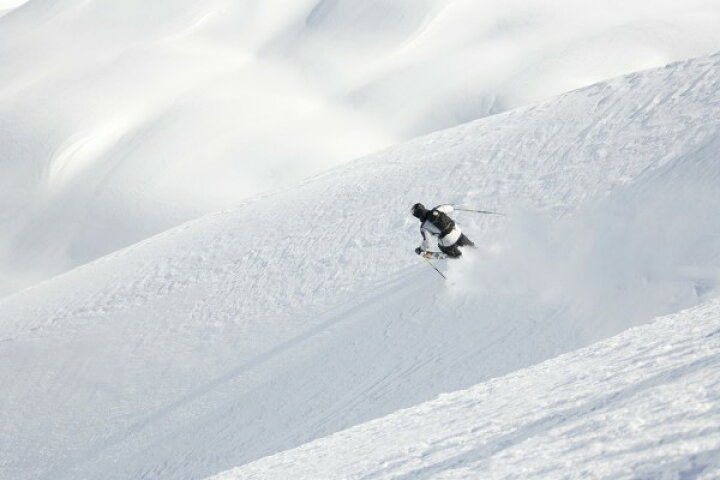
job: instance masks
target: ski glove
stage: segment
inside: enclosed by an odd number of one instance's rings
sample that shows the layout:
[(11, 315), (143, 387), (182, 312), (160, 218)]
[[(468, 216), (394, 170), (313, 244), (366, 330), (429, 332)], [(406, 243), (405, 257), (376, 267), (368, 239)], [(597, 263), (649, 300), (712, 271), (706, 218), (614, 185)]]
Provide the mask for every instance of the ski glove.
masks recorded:
[(420, 255), (422, 253), (422, 249), (420, 247), (416, 247), (415, 252), (416, 254)]

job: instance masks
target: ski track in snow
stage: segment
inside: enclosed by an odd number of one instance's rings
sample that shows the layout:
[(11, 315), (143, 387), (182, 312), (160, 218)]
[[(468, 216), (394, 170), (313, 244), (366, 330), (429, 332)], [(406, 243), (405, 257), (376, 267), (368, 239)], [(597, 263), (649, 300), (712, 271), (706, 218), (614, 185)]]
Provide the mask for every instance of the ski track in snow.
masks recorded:
[[(0, 476), (15, 478), (200, 478), (270, 455), (436, 397), (440, 393), (465, 388), (585, 345), (661, 315), (703, 302), (715, 295), (720, 264), (718, 212), (720, 169), (714, 155), (720, 140), (717, 115), (720, 57), (714, 55), (590, 86), (536, 106), (513, 111), (417, 139), (328, 172), (295, 186), (261, 196), (238, 208), (203, 217), (0, 301), (0, 378), (6, 379), (1, 395)], [(448, 285), (411, 253), (420, 236), (408, 209), (415, 201), (464, 203), (491, 209), (508, 208), (511, 218), (458, 215), (461, 226), (482, 247), (465, 262), (447, 265)], [(564, 234), (563, 250), (545, 249), (532, 225), (534, 211)], [(504, 240), (511, 258), (550, 259), (527, 270), (508, 264), (493, 247)], [(682, 207), (700, 197), (706, 200), (693, 211), (668, 209), (663, 193), (669, 189)], [(594, 266), (592, 277), (575, 277), (598, 251), (607, 254), (605, 269)], [(592, 296), (595, 291), (607, 296), (604, 304), (581, 303), (572, 294)], [(583, 219), (595, 209), (609, 209), (620, 217)], [(607, 281), (617, 269), (627, 276), (617, 289)], [(628, 228), (629, 237), (612, 230), (615, 224)], [(630, 263), (616, 252), (643, 257)], [(513, 291), (513, 279), (524, 287)]]
[(636, 328), (592, 346), (465, 390), (443, 395), (434, 400), (413, 407), (213, 477), (214, 480), (250, 479), (389, 479), (400, 480), (496, 478), (629, 479), (689, 478), (710, 479), (720, 476), (720, 380), (716, 373), (720, 363), (720, 303), (716, 302)]

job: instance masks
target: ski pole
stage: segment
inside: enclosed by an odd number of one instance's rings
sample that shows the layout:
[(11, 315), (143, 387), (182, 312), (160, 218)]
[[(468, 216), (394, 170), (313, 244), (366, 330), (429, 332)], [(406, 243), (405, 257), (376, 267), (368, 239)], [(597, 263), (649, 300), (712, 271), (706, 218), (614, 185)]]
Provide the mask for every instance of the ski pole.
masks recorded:
[(447, 278), (439, 269), (435, 267), (430, 260), (425, 257), (422, 258), (440, 275), (445, 279), (447, 279)]
[(460, 211), (472, 212), (476, 213), (485, 214), (490, 214), (495, 215), (506, 216), (506, 214), (498, 212), (485, 210), (470, 209), (460, 208), (455, 208), (455, 210)]

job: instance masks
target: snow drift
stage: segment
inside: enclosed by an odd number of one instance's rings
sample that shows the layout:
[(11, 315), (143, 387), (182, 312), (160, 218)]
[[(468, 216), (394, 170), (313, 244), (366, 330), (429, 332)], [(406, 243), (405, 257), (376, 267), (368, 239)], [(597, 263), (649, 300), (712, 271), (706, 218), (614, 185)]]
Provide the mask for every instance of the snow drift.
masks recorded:
[(97, 0), (0, 0), (0, 10), (11, 9), (0, 18), (0, 292), (16, 291), (200, 215), (281, 186), (378, 149), (418, 135), (532, 103), (616, 75), (713, 52), (720, 41), (720, 7), (713, 2), (665, 0), (652, 2), (553, 0), (544, 2), (404, 0), (381, 1), (325, 0), (268, 1), (182, 0), (105, 2)]

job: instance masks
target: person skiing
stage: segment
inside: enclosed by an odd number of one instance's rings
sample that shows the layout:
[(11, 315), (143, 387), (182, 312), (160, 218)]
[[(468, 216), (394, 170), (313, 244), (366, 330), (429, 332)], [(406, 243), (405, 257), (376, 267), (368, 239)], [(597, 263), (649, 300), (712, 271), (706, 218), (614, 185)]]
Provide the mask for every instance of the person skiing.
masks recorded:
[(474, 247), (474, 243), (466, 236), (449, 216), (455, 211), (452, 205), (440, 205), (430, 210), (426, 209), (424, 205), (420, 203), (416, 203), (412, 208), (412, 215), (419, 219), (421, 223), (420, 229), (423, 240), (421, 245), (415, 249), (415, 253), (420, 255), (429, 250), (431, 237), (437, 237), (437, 243), (440, 250), (442, 252), (450, 258), (456, 258), (461, 257), (462, 253), (459, 247), (463, 247), (467, 246)]

